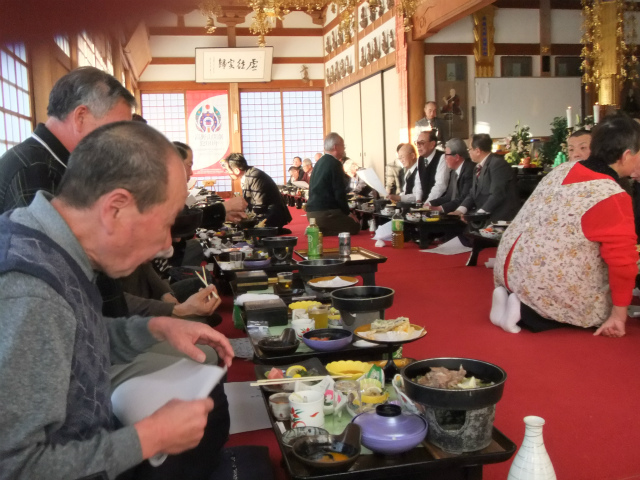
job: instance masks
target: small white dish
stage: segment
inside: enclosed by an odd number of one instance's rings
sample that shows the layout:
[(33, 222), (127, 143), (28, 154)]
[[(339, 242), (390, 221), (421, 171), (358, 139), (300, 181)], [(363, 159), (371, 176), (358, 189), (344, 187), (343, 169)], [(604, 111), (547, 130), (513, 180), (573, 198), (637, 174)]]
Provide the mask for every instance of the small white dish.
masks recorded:
[(360, 348), (364, 348), (378, 346), (378, 344), (366, 341), (367, 340), (358, 340), (354, 342), (353, 341), (353, 346), (359, 347)]

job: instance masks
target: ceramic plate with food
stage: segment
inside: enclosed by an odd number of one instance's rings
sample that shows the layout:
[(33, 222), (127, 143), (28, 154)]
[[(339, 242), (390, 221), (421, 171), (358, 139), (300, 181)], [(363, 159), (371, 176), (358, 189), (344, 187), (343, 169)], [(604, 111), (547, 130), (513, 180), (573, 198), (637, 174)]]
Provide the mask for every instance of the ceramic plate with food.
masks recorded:
[(413, 341), (423, 337), (427, 332), (423, 327), (410, 323), (408, 318), (404, 317), (400, 317), (396, 319), (385, 320), (379, 319), (370, 324), (358, 327), (354, 332), (357, 336), (365, 340), (376, 343), (388, 343), (399, 344)]
[(319, 277), (308, 281), (308, 284), (314, 287), (319, 288), (341, 288), (350, 286), (354, 285), (358, 283), (358, 279), (354, 277), (344, 276), (326, 276), (324, 277)]
[[(309, 359), (303, 360), (295, 364), (281, 366), (259, 365), (255, 365), (254, 369), (256, 374), (256, 378), (260, 380), (267, 378), (298, 378), (303, 382), (305, 376), (309, 376), (328, 375), (328, 372), (319, 359), (314, 357)], [(278, 384), (262, 385), (261, 387), (266, 391), (274, 393), (285, 392), (293, 392), (297, 381), (285, 384)], [(318, 383), (315, 380), (313, 384)]]

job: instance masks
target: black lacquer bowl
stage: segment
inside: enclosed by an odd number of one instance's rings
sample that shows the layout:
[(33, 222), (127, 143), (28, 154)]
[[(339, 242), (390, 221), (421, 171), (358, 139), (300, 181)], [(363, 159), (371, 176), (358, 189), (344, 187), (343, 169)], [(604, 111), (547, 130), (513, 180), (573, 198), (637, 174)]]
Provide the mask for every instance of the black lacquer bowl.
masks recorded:
[[(507, 375), (503, 369), (493, 364), (479, 360), (464, 358), (433, 358), (415, 362), (402, 369), (401, 374), (403, 378), (405, 392), (410, 399), (430, 407), (451, 410), (476, 410), (494, 405), (501, 399)], [(448, 389), (431, 387), (419, 384), (415, 379), (430, 371), (431, 367), (444, 367), (451, 370), (458, 370), (462, 366), (466, 371), (467, 378), (473, 376), (484, 382), (491, 382), (491, 385), (469, 389)]]
[(291, 328), (285, 328), (279, 336), (270, 336), (262, 338), (258, 342), (258, 347), (268, 356), (280, 356), (292, 354), (296, 351), (300, 343), (295, 334), (295, 330)]

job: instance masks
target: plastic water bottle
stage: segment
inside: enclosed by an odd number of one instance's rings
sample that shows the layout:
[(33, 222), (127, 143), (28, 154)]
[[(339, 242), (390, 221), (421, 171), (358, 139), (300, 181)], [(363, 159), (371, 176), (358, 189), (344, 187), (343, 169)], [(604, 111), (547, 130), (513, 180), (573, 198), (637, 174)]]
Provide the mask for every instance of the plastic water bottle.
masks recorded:
[(316, 220), (313, 218), (309, 218), (309, 225), (304, 232), (307, 237), (308, 243), (308, 259), (318, 259), (321, 257), (320, 242), (320, 233), (319, 228), (316, 224)]
[(404, 220), (400, 212), (400, 209), (396, 209), (394, 214), (391, 220), (392, 224), (392, 247), (398, 249), (404, 248)]
[(368, 221), (369, 230), (371, 237), (374, 237), (376, 232), (376, 223), (374, 218), (373, 218)]

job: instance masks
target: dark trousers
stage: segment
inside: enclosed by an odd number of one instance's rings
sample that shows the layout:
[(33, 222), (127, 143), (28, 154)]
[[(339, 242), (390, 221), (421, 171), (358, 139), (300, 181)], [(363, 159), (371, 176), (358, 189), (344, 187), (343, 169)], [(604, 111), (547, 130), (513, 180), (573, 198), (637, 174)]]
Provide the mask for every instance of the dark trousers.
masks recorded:
[(330, 210), (307, 212), (307, 218), (314, 218), (320, 230), (324, 236), (336, 236), (340, 233), (347, 232), (354, 235), (359, 233), (360, 229), (359, 223), (348, 215), (338, 209)]
[(214, 388), (210, 395), (214, 402), (214, 408), (209, 414), (203, 437), (198, 446), (192, 449), (177, 455), (170, 455), (160, 467), (153, 467), (146, 461), (118, 476), (116, 480), (173, 480), (178, 479), (201, 480), (209, 480), (220, 461), (222, 448), (227, 440), (229, 435), (230, 421), (227, 398), (224, 392), (223, 382)]

